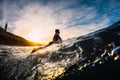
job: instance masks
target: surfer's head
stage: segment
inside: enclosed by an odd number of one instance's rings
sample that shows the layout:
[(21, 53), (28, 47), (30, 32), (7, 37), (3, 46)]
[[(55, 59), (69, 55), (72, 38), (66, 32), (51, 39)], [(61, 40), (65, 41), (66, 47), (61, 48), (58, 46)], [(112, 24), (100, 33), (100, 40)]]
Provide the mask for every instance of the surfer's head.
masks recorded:
[(60, 31), (59, 29), (55, 29), (55, 33), (58, 33), (59, 35)]

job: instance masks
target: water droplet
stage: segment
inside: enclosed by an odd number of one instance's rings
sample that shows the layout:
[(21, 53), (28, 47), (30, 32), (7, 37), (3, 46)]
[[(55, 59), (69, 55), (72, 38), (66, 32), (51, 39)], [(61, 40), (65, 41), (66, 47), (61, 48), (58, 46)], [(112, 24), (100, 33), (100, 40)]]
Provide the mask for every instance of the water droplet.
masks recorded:
[(114, 61), (118, 60), (119, 59), (119, 55), (118, 55), (114, 57)]

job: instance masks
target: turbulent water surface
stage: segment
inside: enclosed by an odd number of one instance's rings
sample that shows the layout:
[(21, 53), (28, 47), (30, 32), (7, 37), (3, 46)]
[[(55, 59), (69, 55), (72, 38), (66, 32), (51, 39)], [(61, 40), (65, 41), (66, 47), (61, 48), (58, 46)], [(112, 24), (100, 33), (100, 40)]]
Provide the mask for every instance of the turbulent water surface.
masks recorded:
[[(52, 80), (61, 75), (72, 66), (76, 64), (78, 65), (78, 70), (80, 70), (88, 65), (93, 65), (98, 62), (101, 64), (111, 56), (113, 56), (116, 51), (117, 55), (114, 56), (114, 60), (118, 60), (119, 58), (118, 52), (120, 48), (119, 46), (111, 50), (111, 52), (108, 51), (108, 49), (106, 49), (102, 51), (94, 53), (88, 55), (84, 55), (83, 50), (78, 44), (73, 44), (73, 43), (77, 43), (77, 40), (72, 39), (69, 41), (70, 40), (63, 42), (65, 43), (59, 44), (55, 44), (49, 47), (38, 51), (34, 53), (31, 53), (32, 49), (36, 47), (28, 47), (4, 46), (0, 46), (0, 58), (1, 68), (4, 69), (4, 73), (5, 71), (8, 75), (6, 76), (11, 80), (13, 79), (18, 80)], [(72, 42), (72, 45), (71, 43)], [(108, 56), (105, 56), (106, 55)]]
[(80, 46), (73, 51), (72, 52), (66, 49), (65, 51), (61, 48), (70, 47), (73, 45), (66, 41), (66, 42), (65, 42), (61, 44), (55, 44), (49, 47), (38, 51), (34, 53), (31, 53), (31, 52), (34, 47), (27, 47), (5, 46), (0, 46), (0, 50), (1, 64), (2, 62), (1, 66), (8, 74), (8, 78), (11, 79), (19, 79), (34, 80), (39, 79), (43, 80), (54, 79), (58, 76), (64, 73), (69, 67), (73, 65), (81, 58), (82, 58), (82, 54)]
[(32, 53), (31, 54), (32, 49), (36, 47), (27, 47), (9, 46), (5, 46), (1, 45), (0, 48), (0, 75), (3, 77), (0, 77), (4, 80), (48, 80), (61, 79), (58, 77), (64, 76), (64, 73), (68, 72), (68, 76), (70, 74), (72, 70), (74, 71), (75, 69), (80, 70), (81, 70), (87, 66), (95, 66), (95, 64), (103, 64), (107, 61), (115, 61), (120, 60), (119, 55), (120, 57), (120, 22), (118, 22), (107, 28), (91, 33), (90, 34), (67, 40), (60, 44), (54, 44), (48, 47), (37, 51), (38, 52)]

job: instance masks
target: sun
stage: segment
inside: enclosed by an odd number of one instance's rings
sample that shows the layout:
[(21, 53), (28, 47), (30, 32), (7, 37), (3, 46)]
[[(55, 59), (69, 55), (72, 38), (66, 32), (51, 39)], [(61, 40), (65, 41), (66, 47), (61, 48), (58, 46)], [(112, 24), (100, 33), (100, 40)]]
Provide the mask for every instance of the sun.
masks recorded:
[(31, 32), (27, 37), (27, 39), (33, 42), (35, 42), (42, 43), (41, 38), (41, 36), (36, 32)]
[[(51, 40), (52, 39), (49, 37), (47, 38), (43, 38), (42, 37), (42, 36), (31, 34), (33, 35), (29, 35), (28, 40), (30, 40), (30, 41), (39, 43), (44, 44), (48, 44)], [(50, 39), (47, 39), (49, 38), (50, 38)]]
[(37, 36), (33, 35), (35, 36), (30, 36), (29, 39), (30, 41), (35, 42), (42, 43), (41, 39)]
[(29, 41), (41, 43), (41, 40), (39, 38), (32, 36), (28, 39), (31, 40)]
[(33, 31), (29, 31), (27, 35), (24, 37), (28, 40), (34, 42), (45, 44), (47, 44), (52, 40), (51, 35), (47, 35), (43, 33), (41, 32), (43, 31), (37, 30), (31, 30)]

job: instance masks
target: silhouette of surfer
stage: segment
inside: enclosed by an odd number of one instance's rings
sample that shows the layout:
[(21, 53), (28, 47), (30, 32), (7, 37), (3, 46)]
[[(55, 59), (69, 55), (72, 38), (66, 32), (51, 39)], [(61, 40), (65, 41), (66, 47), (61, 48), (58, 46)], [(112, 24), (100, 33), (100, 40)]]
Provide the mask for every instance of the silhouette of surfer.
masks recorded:
[(57, 44), (62, 42), (62, 38), (60, 36), (60, 31), (61, 30), (57, 29), (55, 30), (55, 34), (53, 38), (53, 41), (49, 42), (49, 44), (43, 47), (35, 48), (33, 49), (31, 53), (32, 53), (40, 49), (46, 48), (47, 47), (53, 44)]
[(61, 30), (57, 29), (55, 30), (55, 34), (53, 38), (53, 42), (52, 40), (48, 45), (50, 45), (56, 43), (61, 43), (62, 41), (61, 37), (60, 36), (60, 31)]
[(5, 31), (7, 31), (8, 23), (6, 23), (5, 26)]

